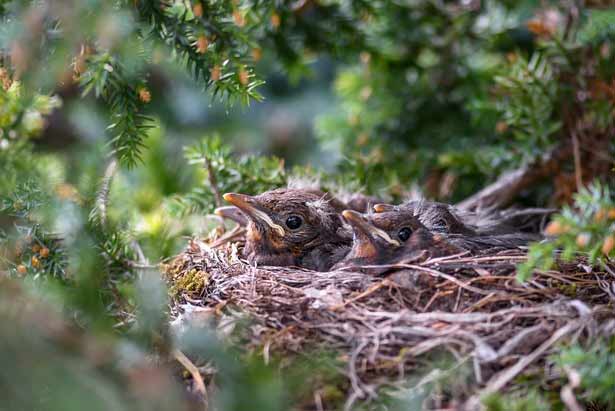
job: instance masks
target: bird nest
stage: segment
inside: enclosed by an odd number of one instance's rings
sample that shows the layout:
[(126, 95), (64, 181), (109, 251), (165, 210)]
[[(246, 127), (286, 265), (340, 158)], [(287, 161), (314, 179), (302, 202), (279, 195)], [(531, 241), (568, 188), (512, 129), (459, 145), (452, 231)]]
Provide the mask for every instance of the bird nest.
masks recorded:
[[(525, 250), (486, 251), (477, 255), (455, 255), (395, 266), (385, 276), (353, 271), (318, 272), (290, 267), (252, 267), (240, 255), (241, 242), (225, 241), (207, 242), (192, 240), (185, 251), (174, 259), (166, 271), (173, 297), (172, 311), (177, 324), (193, 321), (198, 315), (217, 319), (226, 326), (236, 320), (252, 319), (243, 340), (253, 349), (262, 350), (266, 362), (274, 352), (282, 354), (334, 350), (342, 362), (347, 381), (344, 385), (345, 408), (350, 410), (357, 401), (368, 401), (377, 397), (384, 387), (419, 389), (436, 381), (438, 376), (432, 372), (408, 385), (408, 375), (417, 371), (432, 352), (447, 356), (449, 371), (463, 365), (469, 372), (462, 391), (431, 397), (434, 408), (445, 404), (453, 408), (476, 409), (483, 394), (510, 389), (512, 381), (520, 376), (541, 375), (542, 385), (561, 387), (566, 379), (550, 365), (553, 346), (562, 342), (586, 342), (600, 335), (615, 334), (615, 273), (607, 266), (605, 270), (590, 266), (583, 258), (567, 263), (559, 262), (553, 271), (535, 271), (531, 280), (520, 284), (516, 279), (516, 266), (527, 259)], [(315, 392), (316, 409), (321, 409), (326, 401)]]

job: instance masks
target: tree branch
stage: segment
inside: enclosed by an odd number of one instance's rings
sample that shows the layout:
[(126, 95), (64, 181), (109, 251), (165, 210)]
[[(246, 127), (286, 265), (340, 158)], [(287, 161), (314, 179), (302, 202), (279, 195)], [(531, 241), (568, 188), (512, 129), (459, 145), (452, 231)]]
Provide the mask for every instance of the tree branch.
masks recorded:
[(561, 168), (563, 162), (569, 159), (572, 155), (572, 148), (570, 144), (563, 143), (554, 148), (544, 156), (533, 162), (525, 165), (518, 169), (507, 172), (503, 174), (494, 182), (468, 198), (457, 204), (460, 209), (468, 210), (487, 209), (494, 209), (501, 208), (511, 203), (514, 198), (523, 190), (531, 186), (540, 180), (556, 174)]
[(223, 203), (223, 199), (218, 187), (215, 172), (208, 157), (204, 155), (204, 166), (206, 170), (211, 187), (215, 197), (216, 207), (220, 207)]

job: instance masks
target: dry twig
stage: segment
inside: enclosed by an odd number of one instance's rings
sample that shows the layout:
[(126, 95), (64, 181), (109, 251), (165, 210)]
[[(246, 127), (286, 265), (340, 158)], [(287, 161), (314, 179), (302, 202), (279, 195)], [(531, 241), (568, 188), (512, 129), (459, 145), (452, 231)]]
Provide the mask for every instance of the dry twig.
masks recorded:
[(207, 390), (203, 379), (200, 373), (198, 368), (192, 362), (183, 352), (175, 348), (172, 353), (173, 357), (189, 372), (193, 379), (195, 386), (196, 391), (200, 394), (203, 401), (204, 408), (203, 406), (204, 411), (207, 411), (209, 399), (208, 400)]

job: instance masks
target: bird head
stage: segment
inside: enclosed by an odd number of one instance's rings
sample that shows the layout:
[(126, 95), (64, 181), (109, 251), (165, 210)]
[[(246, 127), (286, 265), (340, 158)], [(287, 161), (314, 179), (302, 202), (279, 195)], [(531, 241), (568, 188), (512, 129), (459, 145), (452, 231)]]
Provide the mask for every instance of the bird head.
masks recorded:
[(370, 219), (377, 215), (370, 216), (366, 216), (352, 210), (345, 210), (342, 215), (347, 223), (352, 227), (353, 233), (353, 243), (351, 248), (341, 265), (370, 265), (386, 263), (402, 245), (402, 242), (390, 235), (390, 233), (374, 224)]
[(441, 235), (431, 233), (411, 212), (397, 209), (397, 211), (387, 211), (366, 216), (350, 210), (342, 212), (344, 218), (352, 227), (354, 236), (352, 248), (343, 261), (339, 263), (337, 267), (346, 266), (384, 265), (414, 260), (429, 256), (438, 256), (452, 254), (459, 251), (456, 247), (452, 247)]
[(475, 234), (475, 230), (469, 224), (465, 224), (457, 211), (450, 205), (443, 203), (421, 200), (417, 201), (411, 201), (400, 205), (382, 204), (376, 204), (373, 208), (376, 213), (381, 213), (396, 212), (414, 216), (430, 231), (437, 233), (450, 234), (463, 234), (470, 235)]
[(401, 209), (393, 211), (386, 211), (369, 215), (369, 221), (372, 225), (386, 233), (390, 238), (396, 241), (401, 245), (406, 246), (407, 243), (413, 241), (413, 235), (417, 232), (428, 231), (424, 224), (420, 220), (420, 219), (408, 211)]
[[(396, 207), (395, 211), (385, 211), (371, 215), (370, 221), (373, 225), (387, 233), (390, 237), (396, 239), (404, 246), (397, 250), (393, 259), (397, 262), (407, 261), (413, 259), (420, 255), (435, 257), (459, 253), (464, 251), (464, 249), (450, 243), (448, 239), (451, 235), (433, 230), (424, 224), (420, 217), (415, 215), (414, 209), (403, 207)], [(453, 236), (466, 237), (462, 234), (451, 234)]]
[(240, 209), (248, 219), (245, 253), (249, 260), (260, 265), (302, 265), (302, 258), (314, 249), (326, 247), (330, 244), (346, 241), (340, 235), (342, 224), (337, 203), (327, 194), (314, 190), (288, 189), (277, 189), (254, 196), (234, 193), (225, 194), (224, 199)]

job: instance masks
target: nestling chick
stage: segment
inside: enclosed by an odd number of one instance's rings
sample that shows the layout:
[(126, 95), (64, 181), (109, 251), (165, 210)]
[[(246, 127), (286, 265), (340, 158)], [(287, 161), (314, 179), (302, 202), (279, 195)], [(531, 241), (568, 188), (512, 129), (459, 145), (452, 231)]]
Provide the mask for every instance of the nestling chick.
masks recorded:
[[(335, 268), (393, 264), (409, 260), (447, 255), (458, 253), (464, 251), (448, 243), (440, 236), (432, 234), (415, 216), (410, 218), (397, 212), (387, 212), (365, 216), (351, 210), (347, 210), (342, 213), (344, 218), (351, 226), (353, 230), (353, 245), (344, 259), (334, 266)], [(378, 272), (388, 271), (386, 267)], [(373, 272), (374, 268), (368, 271)]]
[(342, 258), (351, 241), (350, 234), (344, 230), (340, 213), (344, 205), (326, 194), (316, 190), (284, 189), (277, 189), (255, 196), (232, 193), (225, 194), (224, 199), (240, 209), (248, 219), (246, 242), (244, 254), (251, 263), (259, 265), (288, 266), (298, 266), (321, 271), (325, 271)]
[[(444, 236), (449, 243), (464, 250), (473, 251), (478, 251), (489, 248), (513, 248), (526, 245), (531, 241), (536, 241), (542, 238), (538, 235), (501, 229), (495, 226), (490, 226), (491, 230), (482, 230), (463, 223), (450, 206), (441, 203), (423, 202), (425, 204), (406, 204), (398, 206), (383, 205), (381, 204), (374, 206), (376, 211), (381, 211), (377, 215), (389, 215), (386, 219), (397, 223), (400, 228), (407, 222), (417, 219), (431, 231)], [(396, 213), (395, 217), (389, 216)]]
[(550, 216), (558, 211), (557, 209), (543, 208), (530, 208), (516, 209), (512, 208), (503, 210), (488, 210), (471, 213), (465, 213), (464, 218), (468, 223), (475, 225), (479, 234), (496, 234), (515, 233), (522, 232), (535, 234), (539, 236), (548, 221)]
[[(363, 213), (370, 211), (373, 205), (382, 201), (375, 197), (361, 194), (353, 194), (348, 197), (348, 201), (340, 201), (331, 197), (332, 205), (341, 211), (345, 209), (349, 209)], [(235, 206), (226, 206), (217, 208), (214, 212), (217, 215), (221, 217), (235, 222), (241, 226), (247, 226), (249, 220), (239, 208)], [(322, 193), (317, 190), (306, 190), (316, 193)]]
[(377, 204), (373, 207), (376, 213), (399, 211), (417, 218), (429, 231), (449, 234), (452, 233), (457, 234), (476, 235), (476, 227), (463, 222), (462, 218), (454, 207), (447, 204), (422, 200), (418, 201), (412, 201), (399, 205), (381, 204)]
[(505, 210), (494, 210), (482, 212), (467, 212), (447, 204), (422, 200), (412, 201), (399, 205), (377, 204), (373, 207), (376, 212), (395, 211), (404, 210), (410, 212), (415, 216), (431, 231), (449, 234), (484, 235), (518, 234), (523, 232), (535, 235), (527, 235), (528, 240), (538, 240), (542, 239), (539, 233), (546, 219), (557, 210), (553, 209), (535, 208), (517, 210), (513, 209)]
[(382, 199), (377, 197), (364, 194), (360, 193), (352, 193), (345, 196), (340, 197), (347, 206), (346, 208), (355, 211), (362, 213), (370, 212), (375, 204), (382, 203)]

